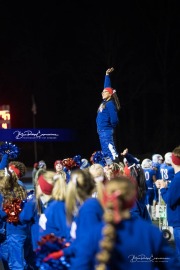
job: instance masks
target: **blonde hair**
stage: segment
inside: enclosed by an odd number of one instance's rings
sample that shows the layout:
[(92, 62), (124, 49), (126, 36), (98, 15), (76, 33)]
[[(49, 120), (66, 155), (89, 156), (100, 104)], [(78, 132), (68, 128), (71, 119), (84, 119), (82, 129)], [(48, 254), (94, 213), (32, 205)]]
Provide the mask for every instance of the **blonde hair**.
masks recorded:
[[(106, 266), (109, 261), (111, 257), (111, 253), (114, 247), (115, 243), (116, 233), (116, 229), (115, 224), (119, 223), (122, 220), (130, 217), (129, 209), (133, 206), (136, 198), (136, 191), (137, 191), (135, 183), (131, 181), (128, 177), (124, 176), (119, 177), (115, 178), (108, 182), (105, 187), (106, 201), (104, 207), (105, 211), (103, 217), (106, 224), (102, 230), (103, 238), (99, 243), (100, 247), (100, 251), (97, 253), (96, 258), (98, 263), (95, 269), (98, 270), (105, 270)], [(116, 212), (115, 205), (118, 201), (118, 213)], [(119, 216), (119, 222), (115, 218), (115, 214)]]
[(97, 195), (98, 199), (102, 200), (104, 185), (105, 181), (107, 180), (104, 170), (103, 166), (99, 164), (95, 163), (96, 164), (92, 164), (89, 168), (89, 171), (93, 177), (95, 182), (96, 183), (94, 192), (97, 192)]
[(71, 175), (70, 180), (67, 186), (67, 190), (65, 202), (66, 202), (67, 217), (67, 221), (71, 224), (72, 220), (74, 214), (77, 210), (77, 204), (82, 204), (87, 198), (92, 196), (92, 193), (95, 187), (95, 183), (93, 178), (89, 171), (87, 170), (79, 169), (75, 169), (77, 170), (72, 171)]
[(66, 182), (66, 173), (63, 171), (60, 172), (54, 176), (54, 186), (52, 191), (52, 195), (53, 199), (58, 200), (65, 200), (66, 194), (67, 185)]
[(124, 175), (124, 164), (121, 162), (117, 163), (111, 163), (113, 164), (109, 166), (105, 166), (104, 168), (105, 174), (108, 180), (110, 180), (115, 177), (117, 177), (123, 175)]
[[(41, 175), (43, 175), (44, 180), (48, 183), (52, 185), (53, 187), (51, 194), (49, 195), (49, 199), (60, 200), (65, 201), (66, 191), (66, 175), (64, 171), (57, 175), (55, 172), (51, 171), (45, 171), (40, 174)], [(40, 199), (41, 193), (38, 193), (38, 192), (37, 185), (36, 187), (36, 194), (37, 208), (39, 215), (42, 212), (41, 207)], [(38, 178), (37, 180), (37, 184), (35, 184), (38, 185)]]

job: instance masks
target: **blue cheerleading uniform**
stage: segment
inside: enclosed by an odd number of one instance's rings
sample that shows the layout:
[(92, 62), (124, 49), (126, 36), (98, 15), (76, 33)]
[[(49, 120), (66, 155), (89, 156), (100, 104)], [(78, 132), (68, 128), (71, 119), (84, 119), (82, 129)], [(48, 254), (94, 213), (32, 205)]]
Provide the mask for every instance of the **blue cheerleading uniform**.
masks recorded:
[[(19, 221), (16, 223), (11, 222), (7, 222), (6, 219), (7, 215), (1, 208), (0, 213), (0, 222), (4, 221), (5, 223), (6, 221), (6, 237), (5, 241), (0, 244), (0, 252), (1, 256), (4, 266), (5, 267), (9, 266), (10, 269), (15, 270), (24, 270), (26, 263), (24, 256), (24, 246), (27, 236), (28, 236), (29, 228), (27, 224), (23, 224)], [(0, 193), (0, 201), (3, 202), (3, 197)]]
[[(116, 106), (113, 100), (113, 99), (107, 100), (109, 101), (103, 100), (98, 109), (96, 120), (97, 127), (97, 131), (98, 133), (102, 151), (107, 164), (111, 164), (114, 159), (115, 161), (117, 157), (118, 159), (118, 154), (114, 141), (114, 135), (115, 129), (117, 126), (119, 122), (118, 113)], [(109, 87), (111, 87), (110, 75), (105, 75), (104, 88)]]
[[(35, 194), (32, 194), (31, 198), (26, 201), (28, 202), (25, 203), (21, 213), (20, 213), (19, 217), (20, 221), (24, 224), (28, 224), (30, 228), (31, 233), (31, 237), (32, 245), (34, 251), (38, 248), (39, 232), (39, 215), (37, 211), (36, 199)], [(42, 212), (44, 208), (43, 204), (41, 204), (42, 210)]]
[(70, 239), (70, 228), (67, 224), (66, 219), (65, 202), (64, 201), (54, 200), (50, 200), (48, 203), (47, 207), (44, 211), (45, 219), (46, 219), (45, 228), (39, 227), (39, 241), (45, 235), (53, 233), (55, 236), (65, 238), (68, 240)]
[(75, 218), (75, 222), (77, 227), (76, 232), (76, 238), (74, 239), (69, 247), (63, 250), (65, 256), (70, 257), (71, 261), (73, 261), (77, 251), (81, 245), (81, 243), (91, 228), (93, 228), (96, 224), (101, 222), (104, 211), (100, 203), (97, 198), (89, 198), (80, 206), (78, 214)]
[[(122, 221), (116, 225), (116, 233), (115, 244), (113, 249), (111, 253), (111, 257), (106, 269), (108, 270), (112, 269), (115, 270), (137, 270), (135, 269), (144, 270), (154, 270), (161, 269), (165, 270), (174, 269), (172, 270), (178, 269), (179, 265), (175, 262), (173, 250), (165, 239), (163, 238), (162, 233), (157, 226), (151, 224), (141, 219), (131, 218)], [(102, 230), (104, 226), (103, 222), (92, 227), (91, 231), (86, 231), (86, 236), (79, 246), (74, 260), (71, 265), (70, 270), (91, 270), (95, 269), (96, 261), (96, 255), (99, 250), (99, 242), (102, 238)]]

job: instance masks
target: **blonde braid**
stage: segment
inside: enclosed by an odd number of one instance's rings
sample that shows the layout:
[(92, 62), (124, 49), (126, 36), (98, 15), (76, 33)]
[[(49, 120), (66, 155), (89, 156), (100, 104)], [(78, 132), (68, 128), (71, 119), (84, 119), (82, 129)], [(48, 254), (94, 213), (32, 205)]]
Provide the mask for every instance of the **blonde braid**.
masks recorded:
[(115, 241), (116, 231), (114, 221), (113, 213), (112, 211), (113, 207), (111, 203), (109, 203), (106, 210), (105, 210), (103, 218), (106, 223), (105, 227), (104, 227), (102, 232), (103, 236), (103, 238), (100, 242), (100, 246), (101, 250), (100, 251), (97, 255), (96, 258), (99, 264), (97, 265), (95, 269), (98, 270), (104, 270), (106, 269), (106, 265), (108, 262), (111, 256), (111, 252), (114, 246)]
[(100, 251), (96, 254), (97, 263), (95, 270), (105, 270), (106, 266), (109, 261), (116, 242), (116, 224), (120, 223), (120, 221), (126, 218), (130, 217), (129, 209), (132, 207), (136, 199), (137, 188), (134, 182), (132, 182), (128, 177), (120, 176), (113, 179), (106, 183), (104, 196), (104, 200), (103, 202), (105, 211), (103, 216), (105, 223), (105, 225), (102, 231), (102, 239), (99, 243)]

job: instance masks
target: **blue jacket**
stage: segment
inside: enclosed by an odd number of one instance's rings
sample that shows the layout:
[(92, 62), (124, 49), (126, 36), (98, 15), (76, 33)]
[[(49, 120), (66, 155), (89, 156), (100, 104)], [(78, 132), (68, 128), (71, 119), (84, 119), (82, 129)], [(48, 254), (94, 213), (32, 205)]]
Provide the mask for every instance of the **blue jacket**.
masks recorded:
[[(149, 223), (141, 219), (132, 218), (123, 221), (118, 224), (116, 228), (116, 239), (114, 248), (110, 260), (108, 269), (119, 270), (117, 269), (126, 270), (137, 270), (135, 269), (144, 270), (148, 270), (161, 269), (166, 270), (173, 269), (178, 269), (178, 265), (176, 265), (174, 259), (173, 250), (162, 236), (162, 233), (157, 226), (149, 224)], [(75, 270), (90, 270), (94, 269), (95, 261), (95, 257), (99, 249), (99, 241), (101, 240), (102, 236), (101, 232), (104, 225), (103, 222), (92, 227), (91, 231), (86, 231), (86, 236), (79, 246), (77, 251), (76, 256), (70, 268), (70, 269)]]
[(180, 172), (176, 172), (178, 173), (175, 173), (173, 180), (170, 185), (167, 189), (165, 188), (160, 189), (161, 194), (163, 199), (167, 205), (167, 213), (168, 225), (174, 227), (180, 227)]
[[(96, 119), (97, 129), (98, 131), (105, 130), (114, 129), (117, 125), (119, 121), (118, 116), (118, 112), (116, 108), (116, 106), (113, 100), (111, 98), (109, 101), (105, 101), (105, 100), (100, 104), (97, 115)], [(110, 76), (106, 74), (104, 84), (104, 88), (109, 87), (111, 87)]]
[(78, 249), (81, 242), (89, 231), (98, 223), (101, 222), (103, 214), (103, 209), (100, 203), (97, 198), (88, 198), (82, 205), (79, 209), (79, 212), (75, 220), (77, 226), (76, 233), (76, 239), (72, 242), (71, 246), (63, 250), (66, 257), (67, 256), (73, 257)]
[(66, 220), (65, 201), (51, 200), (48, 202), (47, 208), (44, 210), (44, 214), (47, 220), (46, 225), (46, 229), (39, 228), (39, 236), (40, 240), (42, 236), (52, 233), (56, 236), (66, 238), (68, 241), (70, 237), (70, 228), (67, 224)]
[[(29, 227), (30, 225), (31, 234), (33, 249), (34, 250), (36, 250), (38, 246), (39, 234), (39, 215), (37, 211), (36, 201), (35, 194), (33, 194), (31, 198), (26, 201), (28, 202), (25, 203), (21, 213), (20, 213), (19, 217), (20, 221), (24, 224), (28, 224)], [(42, 208), (43, 210), (43, 205)]]

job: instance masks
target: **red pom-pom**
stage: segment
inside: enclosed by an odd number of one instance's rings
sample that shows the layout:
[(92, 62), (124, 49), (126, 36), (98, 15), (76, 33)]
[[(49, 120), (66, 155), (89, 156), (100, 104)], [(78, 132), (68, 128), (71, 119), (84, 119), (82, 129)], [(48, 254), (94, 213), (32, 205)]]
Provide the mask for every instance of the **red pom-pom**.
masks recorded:
[(18, 223), (19, 219), (19, 214), (22, 210), (21, 206), (22, 204), (22, 200), (15, 198), (10, 201), (3, 204), (3, 210), (6, 212), (7, 216), (7, 222), (9, 222)]
[(64, 167), (65, 167), (69, 170), (73, 169), (72, 168), (77, 166), (76, 162), (71, 158), (66, 158), (68, 159), (64, 159), (62, 162)]
[(46, 262), (51, 259), (57, 260), (63, 256), (64, 256), (64, 254), (63, 250), (59, 250), (59, 251), (51, 253), (42, 260), (45, 262)]

